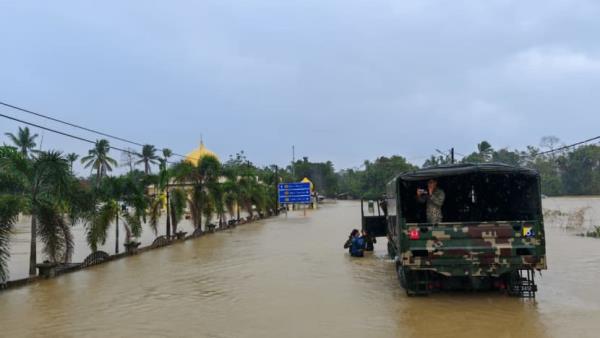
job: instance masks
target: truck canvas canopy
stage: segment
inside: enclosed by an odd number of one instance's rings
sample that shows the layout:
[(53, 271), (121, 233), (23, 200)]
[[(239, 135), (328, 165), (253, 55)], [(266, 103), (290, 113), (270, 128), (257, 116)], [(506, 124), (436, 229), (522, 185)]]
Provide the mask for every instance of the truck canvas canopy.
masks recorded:
[(397, 177), (399, 198), (401, 204), (400, 211), (407, 223), (426, 223), (425, 206), (416, 200), (416, 189), (426, 189), (428, 180), (433, 179), (437, 180), (439, 188), (445, 192), (445, 199), (442, 209), (443, 218), (442, 223), (449, 222), (479, 222), (525, 220), (537, 220), (541, 218), (541, 202), (539, 196), (539, 176), (536, 171), (525, 168), (515, 167), (502, 164), (487, 163), (483, 164), (467, 164), (444, 166), (403, 173)]

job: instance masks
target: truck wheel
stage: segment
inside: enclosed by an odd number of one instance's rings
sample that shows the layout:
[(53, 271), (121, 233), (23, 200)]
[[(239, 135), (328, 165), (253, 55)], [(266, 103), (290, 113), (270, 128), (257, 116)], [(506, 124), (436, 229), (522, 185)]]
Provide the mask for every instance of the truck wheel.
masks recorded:
[(406, 272), (404, 268), (400, 264), (396, 264), (396, 268), (397, 274), (400, 284), (407, 292), (408, 293), (407, 285)]
[(387, 247), (388, 254), (391, 259), (394, 259), (396, 255), (396, 251), (393, 245), (390, 240), (388, 240)]

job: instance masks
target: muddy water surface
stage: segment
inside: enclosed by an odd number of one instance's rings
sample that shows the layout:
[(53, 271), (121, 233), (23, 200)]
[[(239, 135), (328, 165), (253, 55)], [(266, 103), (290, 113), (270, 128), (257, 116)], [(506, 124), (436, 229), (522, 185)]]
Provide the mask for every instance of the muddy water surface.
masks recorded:
[(408, 298), (396, 280), (393, 263), (385, 257), (385, 239), (377, 243), (375, 254), (353, 260), (341, 247), (350, 229), (359, 225), (359, 205), (355, 202), (337, 202), (303, 217), (301, 213), (283, 216), (117, 261), (20, 288), (0, 293), (0, 336), (12, 337), (31, 336), (111, 336), (115, 337), (154, 336), (239, 337), (485, 337), (597, 337), (600, 332), (600, 241), (572, 236), (558, 229), (548, 228), (548, 269), (539, 280), (540, 291), (536, 301), (525, 301), (496, 294), (437, 294), (424, 298)]

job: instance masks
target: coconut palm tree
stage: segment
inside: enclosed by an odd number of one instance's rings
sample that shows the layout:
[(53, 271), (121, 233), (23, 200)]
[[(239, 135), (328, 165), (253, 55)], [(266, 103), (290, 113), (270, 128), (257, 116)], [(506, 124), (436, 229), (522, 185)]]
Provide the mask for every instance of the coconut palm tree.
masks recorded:
[(156, 154), (156, 150), (155, 146), (147, 144), (143, 146), (141, 154), (138, 154), (139, 160), (135, 163), (138, 164), (144, 164), (144, 171), (147, 176), (151, 171), (151, 165), (159, 163), (158, 161), (159, 157)]
[(29, 271), (30, 275), (35, 275), (37, 259), (36, 253), (37, 235), (39, 234), (45, 246), (44, 251), (50, 260), (56, 261), (60, 259), (68, 260), (72, 251), (72, 239), (70, 235), (70, 228), (64, 226), (63, 213), (69, 186), (72, 178), (67, 161), (60, 152), (55, 151), (39, 152), (35, 159), (27, 159), (23, 153), (5, 152), (0, 158), (0, 170), (10, 174), (11, 178), (20, 188), (19, 196), (23, 199), (23, 204), (26, 208), (22, 210), (31, 214), (31, 223), (30, 262)]
[(79, 157), (79, 155), (75, 153), (68, 153), (66, 157), (70, 165), (70, 169), (72, 173), (73, 171), (73, 164)]
[(88, 156), (81, 158), (81, 163), (84, 164), (84, 168), (91, 168), (92, 171), (96, 169), (96, 184), (98, 188), (102, 179), (106, 174), (108, 172), (112, 171), (113, 167), (119, 165), (114, 159), (109, 156), (110, 146), (109, 141), (105, 139), (100, 140), (96, 141), (94, 148), (88, 151)]
[(167, 162), (168, 162), (168, 159), (173, 156), (173, 154), (172, 150), (168, 148), (164, 148), (162, 151), (164, 161)]
[(482, 142), (477, 144), (477, 146), (478, 152), (480, 157), (483, 162), (488, 162), (491, 158), (493, 151), (493, 149), (490, 143), (486, 141), (482, 141)]
[(26, 157), (32, 152), (36, 145), (35, 140), (38, 136), (38, 134), (34, 134), (32, 135), (28, 127), (22, 128), (20, 126), (17, 135), (10, 133), (5, 133), (6, 136), (8, 136), (15, 146), (19, 149), (20, 153)]

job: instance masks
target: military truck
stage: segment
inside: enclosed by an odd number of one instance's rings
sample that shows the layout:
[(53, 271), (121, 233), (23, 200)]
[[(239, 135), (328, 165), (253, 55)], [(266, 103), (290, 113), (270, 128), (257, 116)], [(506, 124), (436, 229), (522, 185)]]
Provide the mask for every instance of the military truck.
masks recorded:
[[(362, 215), (362, 227), (375, 237), (388, 236), (388, 255), (395, 260), (397, 274), (401, 284), (409, 295), (426, 295), (437, 290), (474, 290), (497, 289), (511, 295), (523, 297), (534, 297), (537, 290), (534, 272), (546, 269), (544, 226), (542, 213), (539, 174), (534, 170), (501, 164), (472, 164), (446, 165), (402, 173), (388, 183), (385, 198), (377, 202), (377, 209), (383, 211), (376, 215)], [(427, 189), (428, 180), (435, 180), (439, 189), (444, 190), (445, 198), (441, 208), (442, 221), (434, 224), (426, 222), (426, 204), (417, 197), (417, 189)]]

